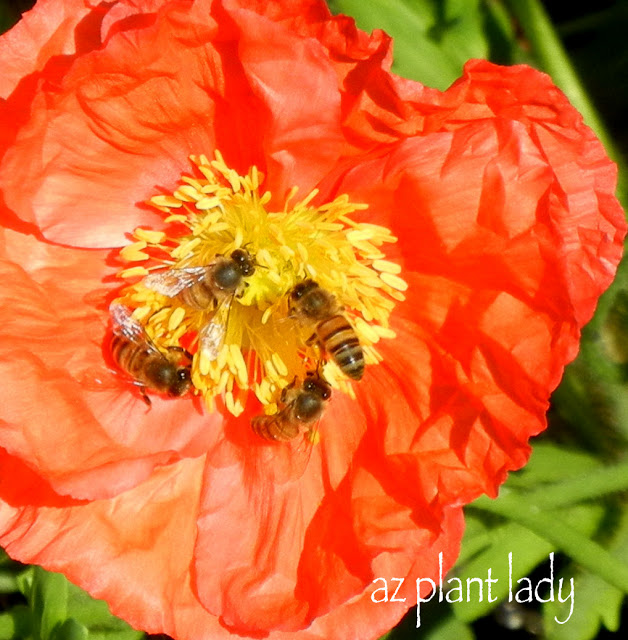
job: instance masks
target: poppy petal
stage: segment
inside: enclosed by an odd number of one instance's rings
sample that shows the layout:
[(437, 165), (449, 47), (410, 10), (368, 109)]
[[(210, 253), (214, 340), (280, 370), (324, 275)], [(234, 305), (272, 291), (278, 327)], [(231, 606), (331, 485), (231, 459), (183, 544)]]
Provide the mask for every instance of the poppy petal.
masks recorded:
[(0, 345), (0, 369), (7, 378), (22, 380), (3, 401), (3, 419), (0, 431), (0, 446), (26, 461), (37, 459), (37, 469), (58, 491), (82, 498), (98, 498), (113, 495), (136, 484), (150, 474), (154, 467), (182, 456), (197, 456), (211, 448), (222, 420), (219, 415), (205, 416), (198, 410), (183, 412), (176, 402), (156, 398), (149, 411), (140, 397), (131, 395), (129, 381), (109, 370), (103, 362), (103, 342), (107, 329), (102, 313), (92, 302), (94, 290), (102, 285), (100, 278), (104, 269), (105, 253), (101, 251), (83, 251), (44, 244), (22, 234), (4, 231), (4, 259), (0, 261), (5, 286), (0, 293), (0, 313), (3, 329)]

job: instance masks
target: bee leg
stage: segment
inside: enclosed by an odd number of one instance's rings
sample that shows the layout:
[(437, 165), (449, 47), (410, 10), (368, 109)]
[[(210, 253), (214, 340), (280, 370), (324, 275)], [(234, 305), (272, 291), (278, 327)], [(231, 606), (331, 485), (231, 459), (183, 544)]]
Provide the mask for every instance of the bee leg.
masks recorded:
[(139, 391), (143, 401), (144, 401), (149, 409), (152, 405), (152, 401), (148, 396), (146, 392), (146, 390), (144, 386), (139, 386)]
[(318, 334), (314, 333), (306, 340), (306, 346), (312, 346), (317, 340), (317, 335)]
[(297, 377), (296, 374), (292, 382), (288, 385), (282, 389), (282, 394), (281, 392), (280, 400), (282, 403), (286, 403), (288, 391), (293, 388), (295, 387), (297, 381)]

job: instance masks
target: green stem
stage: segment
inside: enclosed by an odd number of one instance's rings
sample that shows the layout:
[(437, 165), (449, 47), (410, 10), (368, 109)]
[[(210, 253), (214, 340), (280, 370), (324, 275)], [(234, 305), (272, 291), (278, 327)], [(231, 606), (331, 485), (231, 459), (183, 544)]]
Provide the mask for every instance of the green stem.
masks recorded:
[(535, 491), (526, 493), (526, 501), (542, 509), (550, 509), (570, 506), (589, 499), (601, 497), (613, 493), (628, 490), (628, 462), (592, 471), (583, 476), (570, 479), (549, 485)]
[[(510, 9), (519, 22), (532, 46), (536, 57), (544, 69), (564, 92), (582, 115), (586, 123), (594, 130), (610, 156), (623, 168), (621, 154), (612, 139), (580, 80), (540, 0), (507, 0)], [(622, 200), (628, 193), (628, 185), (623, 171), (620, 171), (618, 192)]]
[(510, 493), (502, 496), (497, 500), (481, 497), (473, 503), (473, 507), (505, 517), (524, 526), (552, 544), (558, 549), (570, 556), (575, 562), (619, 589), (628, 594), (628, 567), (598, 544), (588, 538), (572, 527), (561, 522), (560, 514), (555, 512), (549, 513), (540, 510), (537, 504), (531, 503), (526, 495)]

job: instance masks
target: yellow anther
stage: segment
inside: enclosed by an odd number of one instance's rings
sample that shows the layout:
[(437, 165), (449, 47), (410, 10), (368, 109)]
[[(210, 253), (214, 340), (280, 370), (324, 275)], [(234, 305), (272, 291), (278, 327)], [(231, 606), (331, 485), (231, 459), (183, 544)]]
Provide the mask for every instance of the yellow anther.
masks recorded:
[(179, 199), (174, 196), (166, 195), (159, 195), (151, 198), (150, 203), (158, 207), (176, 208), (181, 207), (183, 203)]
[(203, 211), (212, 209), (216, 207), (220, 204), (220, 199), (215, 197), (204, 197), (196, 202), (195, 206), (197, 210)]
[(162, 231), (158, 231), (140, 228), (136, 228), (134, 232), (134, 236), (140, 240), (146, 243), (154, 245), (158, 244), (166, 238), (166, 234)]
[(396, 263), (391, 262), (386, 260), (375, 260), (372, 264), (374, 269), (380, 272), (384, 272), (392, 274), (397, 274), (401, 273), (401, 266)]
[(245, 388), (248, 387), (248, 373), (246, 365), (239, 346), (233, 343), (229, 345), (231, 361), (235, 369), (236, 375), (241, 388)]
[(125, 279), (130, 278), (142, 277), (148, 275), (149, 271), (145, 267), (137, 266), (122, 270), (118, 274), (118, 276)]
[(360, 338), (365, 339), (362, 341), (368, 341), (372, 343), (377, 343), (380, 338), (374, 327), (369, 324), (361, 318), (354, 318), (354, 327)]
[(358, 229), (351, 231), (346, 234), (346, 238), (350, 243), (355, 244), (365, 240), (368, 240), (374, 237), (374, 230), (367, 228), (362, 229)]
[(172, 313), (169, 318), (168, 323), (168, 330), (172, 332), (179, 326), (185, 317), (186, 313), (184, 308), (178, 306)]
[(271, 357), (273, 365), (274, 365), (275, 369), (279, 375), (284, 377), (288, 375), (288, 369), (287, 367), (281, 358), (278, 353), (273, 353), (272, 357)]
[[(265, 177), (254, 167), (242, 177), (227, 165), (218, 151), (212, 160), (202, 155), (190, 157), (198, 170), (195, 176), (184, 176), (173, 194), (155, 196), (149, 203), (164, 213), (165, 223), (173, 223), (172, 233), (140, 228), (135, 231), (136, 242), (121, 250), (121, 258), (136, 264), (118, 274), (125, 278), (151, 276), (126, 287), (119, 301), (135, 310), (158, 349), (183, 345), (193, 353), (192, 380), (196, 391), (212, 409), (220, 395), (227, 410), (238, 416), (243, 410), (248, 392), (253, 392), (268, 414), (276, 412), (283, 387), (321, 367), (323, 377), (339, 392), (354, 397), (353, 384), (312, 337), (316, 326), (304, 326), (293, 308), (295, 302), (291, 294), (297, 284), (310, 277), (332, 295), (332, 299), (351, 324), (363, 348), (367, 365), (378, 362), (379, 355), (374, 346), (383, 338), (395, 337), (388, 325), (389, 315), (407, 287), (398, 265), (386, 259), (382, 244), (396, 241), (387, 228), (357, 221), (351, 217), (367, 205), (351, 202), (346, 193), (319, 205), (312, 204), (319, 195), (315, 188), (299, 201), (297, 187), (290, 189), (280, 209), (270, 210), (271, 192), (261, 192)], [(237, 261), (248, 255), (254, 268), (243, 276), (235, 291), (221, 288), (218, 265), (239, 269)]]
[(408, 286), (406, 282), (401, 278), (391, 273), (384, 272), (380, 274), (381, 280), (392, 288), (402, 292), (407, 290)]
[(187, 216), (186, 216), (179, 214), (173, 214), (166, 217), (164, 221), (167, 223), (171, 223), (175, 222), (180, 223), (185, 223), (187, 220)]
[(392, 329), (378, 325), (373, 325), (372, 328), (381, 338), (393, 339), (396, 337), (396, 333)]
[(265, 361), (264, 364), (266, 371), (267, 375), (272, 379), (276, 379), (280, 378), (279, 372), (278, 372), (272, 359), (272, 358)]
[(144, 261), (148, 259), (149, 255), (141, 250), (147, 247), (147, 242), (140, 240), (124, 247), (120, 252), (121, 258), (129, 262)]

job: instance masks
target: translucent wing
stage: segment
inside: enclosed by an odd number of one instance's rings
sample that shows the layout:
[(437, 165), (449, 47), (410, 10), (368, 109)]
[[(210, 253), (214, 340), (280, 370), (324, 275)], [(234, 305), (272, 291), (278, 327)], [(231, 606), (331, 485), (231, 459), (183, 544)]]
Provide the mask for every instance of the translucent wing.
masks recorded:
[(230, 297), (221, 303), (211, 319), (199, 332), (199, 350), (204, 357), (212, 361), (217, 359), (225, 339), (227, 331), (231, 305), (234, 297)]
[(227, 325), (219, 322), (214, 316), (210, 322), (203, 327), (199, 333), (199, 349), (202, 354), (212, 361), (217, 359), (224, 341), (226, 334)]
[(308, 425), (300, 425), (300, 433), (290, 440), (271, 440), (258, 438), (251, 453), (260, 469), (264, 469), (264, 474), (273, 477), (275, 481), (281, 484), (286, 482), (293, 481), (303, 476), (308, 467), (313, 450), (318, 443), (318, 429), (319, 419)]
[(129, 307), (116, 303), (112, 303), (109, 308), (113, 324), (113, 331), (114, 335), (121, 336), (138, 345), (144, 346), (158, 354), (163, 355), (153, 343), (140, 322), (132, 316), (132, 311)]
[(134, 342), (143, 342), (145, 338), (145, 332), (143, 327), (132, 315), (132, 310), (124, 305), (115, 303), (109, 308), (113, 323), (113, 331), (115, 335), (122, 336)]
[(198, 267), (189, 267), (178, 269), (169, 269), (148, 275), (144, 278), (143, 283), (146, 287), (160, 294), (170, 297), (174, 297), (186, 289), (206, 279), (209, 275), (212, 266), (200, 266)]

